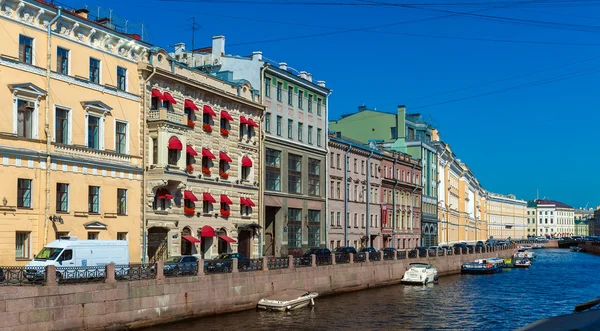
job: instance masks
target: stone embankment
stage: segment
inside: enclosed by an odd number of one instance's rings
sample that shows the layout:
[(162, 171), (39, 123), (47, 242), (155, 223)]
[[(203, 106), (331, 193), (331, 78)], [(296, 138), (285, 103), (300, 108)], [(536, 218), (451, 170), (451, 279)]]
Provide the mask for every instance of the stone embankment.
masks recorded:
[[(374, 256), (380, 260), (370, 262), (367, 256), (364, 262), (355, 262), (352, 254), (344, 264), (329, 261), (330, 265), (317, 266), (318, 260), (312, 255), (312, 265), (300, 267), (293, 258), (279, 260), (284, 263), (275, 270), (265, 270), (269, 264), (266, 256), (261, 264), (262, 270), (238, 272), (236, 260), (233, 264), (233, 272), (205, 275), (204, 268), (198, 268), (198, 276), (170, 277), (163, 273), (163, 265), (161, 261), (152, 268), (154, 279), (138, 280), (121, 280), (115, 277), (115, 265), (106, 266), (106, 278), (97, 283), (81, 284), (62, 284), (49, 276), (44, 285), (0, 286), (0, 330), (97, 330), (135, 328), (190, 318), (252, 309), (261, 298), (289, 288), (296, 288), (319, 292), (321, 296), (399, 283), (410, 263), (419, 262), (429, 263), (436, 267), (440, 275), (459, 273), (463, 262), (494, 257), (507, 257), (512, 255), (516, 249), (514, 245), (505, 249), (493, 249), (484, 253), (450, 255), (446, 256), (429, 256), (401, 259), (396, 256)], [(55, 267), (48, 267), (47, 274), (54, 275)]]

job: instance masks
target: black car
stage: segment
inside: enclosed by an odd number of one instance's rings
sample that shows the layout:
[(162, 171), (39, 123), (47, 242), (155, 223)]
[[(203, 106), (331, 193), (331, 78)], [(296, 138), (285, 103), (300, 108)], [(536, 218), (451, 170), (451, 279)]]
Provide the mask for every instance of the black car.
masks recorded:
[(188, 255), (182, 256), (172, 256), (165, 260), (163, 270), (164, 275), (168, 276), (183, 275), (193, 275), (197, 274), (197, 270), (198, 258), (194, 256)]
[(232, 267), (232, 261), (234, 258), (238, 259), (238, 269), (245, 270), (249, 268), (250, 264), (250, 259), (246, 257), (240, 253), (221, 253), (216, 259), (210, 260), (205, 261), (205, 270), (209, 272), (227, 272), (231, 271)]
[(322, 258), (331, 257), (331, 251), (327, 248), (309, 248), (301, 258), (301, 264), (304, 265), (311, 265), (312, 263), (312, 259), (311, 255), (315, 255), (317, 259)]
[(394, 249), (396, 248), (390, 247), (386, 247), (388, 248), (384, 248), (380, 250), (384, 252), (388, 252), (392, 253), (398, 250)]
[(357, 254), (357, 252), (355, 248), (351, 246), (347, 246), (345, 247), (339, 247), (335, 248), (333, 252), (336, 253), (346, 253), (350, 254), (351, 253), (355, 255)]
[(364, 253), (372, 253), (377, 254), (377, 250), (375, 248), (371, 247), (364, 247), (362, 248), (361, 248), (359, 252)]

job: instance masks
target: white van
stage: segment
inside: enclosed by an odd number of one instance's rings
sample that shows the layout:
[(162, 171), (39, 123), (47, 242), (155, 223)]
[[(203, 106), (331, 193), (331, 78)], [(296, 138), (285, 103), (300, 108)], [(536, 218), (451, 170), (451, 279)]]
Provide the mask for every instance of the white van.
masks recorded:
[(73, 278), (104, 277), (104, 268), (97, 268), (102, 267), (108, 264), (125, 265), (129, 264), (129, 259), (128, 242), (123, 240), (79, 240), (75, 237), (63, 237), (50, 243), (40, 251), (26, 267), (26, 277), (30, 280), (38, 279), (43, 277), (44, 271), (39, 267), (44, 267), (49, 265), (53, 265), (57, 267), (57, 278)]

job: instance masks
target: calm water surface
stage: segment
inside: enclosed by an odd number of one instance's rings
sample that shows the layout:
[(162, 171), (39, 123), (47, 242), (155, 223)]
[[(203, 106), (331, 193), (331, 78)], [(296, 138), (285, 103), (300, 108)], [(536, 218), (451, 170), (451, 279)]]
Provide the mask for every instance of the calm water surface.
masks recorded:
[(316, 306), (288, 313), (260, 312), (250, 311), (165, 325), (148, 329), (153, 331), (174, 330), (182, 331), (195, 330), (352, 330), (356, 329), (471, 330), (512, 330), (540, 318), (570, 313), (576, 304), (600, 296), (600, 283), (596, 275), (600, 267), (600, 257), (583, 253), (574, 253), (564, 249), (535, 250), (538, 257), (530, 269), (506, 269), (500, 274), (482, 276), (472, 275), (461, 275), (442, 277), (438, 284), (424, 287), (398, 285), (315, 299)]

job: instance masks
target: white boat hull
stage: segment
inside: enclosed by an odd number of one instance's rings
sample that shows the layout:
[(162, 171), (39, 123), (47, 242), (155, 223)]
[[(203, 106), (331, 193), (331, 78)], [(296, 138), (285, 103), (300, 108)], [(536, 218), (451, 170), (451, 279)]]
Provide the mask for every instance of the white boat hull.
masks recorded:
[(422, 268), (411, 268), (405, 272), (404, 276), (401, 280), (401, 284), (414, 285), (425, 285), (429, 283), (435, 283), (438, 279), (437, 272), (438, 271), (434, 268), (430, 266), (426, 269)]
[(279, 311), (283, 312), (286, 311), (290, 311), (314, 305), (314, 298), (318, 296), (318, 294), (312, 291), (311, 293), (296, 299), (284, 301), (274, 300), (269, 300), (269, 298), (261, 299), (257, 305), (257, 309), (265, 310), (270, 311)]

